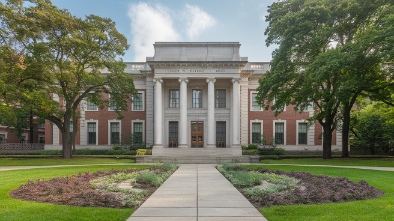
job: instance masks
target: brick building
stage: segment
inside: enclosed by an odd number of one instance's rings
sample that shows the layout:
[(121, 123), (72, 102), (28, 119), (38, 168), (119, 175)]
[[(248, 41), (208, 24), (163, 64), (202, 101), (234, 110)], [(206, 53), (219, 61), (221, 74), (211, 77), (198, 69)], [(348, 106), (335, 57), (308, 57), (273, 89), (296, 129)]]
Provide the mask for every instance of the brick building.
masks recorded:
[[(233, 155), (241, 155), (240, 145), (258, 142), (263, 138), (270, 143), (274, 140), (277, 145), (288, 150), (321, 150), (321, 138), (322, 128), (319, 124), (307, 125), (305, 120), (314, 113), (313, 106), (301, 112), (295, 112), (292, 106), (285, 106), (283, 112), (277, 116), (270, 110), (264, 110), (255, 102), (258, 80), (269, 68), (269, 62), (248, 62), (247, 57), (240, 57), (240, 44), (236, 42), (159, 42), (154, 44), (155, 53), (153, 57), (147, 57), (145, 62), (127, 62), (126, 72), (133, 76), (135, 86), (138, 93), (129, 104), (129, 110), (122, 112), (123, 119), (119, 121), (112, 107), (100, 109), (88, 101), (83, 101), (80, 108), (81, 114), (76, 140), (77, 148), (109, 148), (116, 144), (128, 145), (132, 142), (140, 142), (147, 146), (153, 146), (153, 155), (166, 155), (178, 152), (193, 154), (197, 153), (206, 154), (217, 152)], [(45, 149), (61, 149), (61, 136), (57, 127), (47, 121), (45, 128)], [(341, 139), (340, 134), (334, 134), (333, 144), (341, 145)], [(53, 95), (53, 99), (62, 102), (58, 95)]]

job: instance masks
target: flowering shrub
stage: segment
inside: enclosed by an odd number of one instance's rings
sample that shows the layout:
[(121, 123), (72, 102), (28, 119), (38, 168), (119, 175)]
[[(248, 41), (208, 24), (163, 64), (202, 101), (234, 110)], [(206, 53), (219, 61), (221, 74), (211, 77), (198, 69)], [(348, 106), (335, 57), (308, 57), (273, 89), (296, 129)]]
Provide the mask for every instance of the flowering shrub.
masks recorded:
[[(44, 180), (28, 181), (28, 183), (10, 192), (11, 197), (25, 200), (77, 206), (103, 207), (118, 208), (134, 208), (140, 205), (143, 199), (156, 190), (139, 183), (140, 187), (149, 190), (147, 191), (137, 192), (130, 189), (124, 189), (118, 188), (116, 184), (136, 177), (139, 171), (135, 169), (100, 171), (93, 173), (82, 173), (71, 176), (54, 178), (50, 180)], [(167, 178), (176, 170), (174, 169), (170, 173), (168, 167), (162, 167), (157, 165), (152, 167), (148, 170), (166, 173)]]
[(335, 178), (327, 176), (315, 176), (309, 173), (301, 172), (294, 172), (272, 171), (265, 169), (256, 169), (248, 171), (254, 173), (258, 172), (263, 180), (267, 180), (272, 184), (265, 188), (261, 188), (251, 187), (253, 188), (240, 189), (256, 207), (275, 205), (308, 204), (316, 204), (338, 202), (343, 202), (361, 200), (375, 198), (383, 195), (383, 192), (368, 185), (367, 181), (353, 182), (346, 178)]

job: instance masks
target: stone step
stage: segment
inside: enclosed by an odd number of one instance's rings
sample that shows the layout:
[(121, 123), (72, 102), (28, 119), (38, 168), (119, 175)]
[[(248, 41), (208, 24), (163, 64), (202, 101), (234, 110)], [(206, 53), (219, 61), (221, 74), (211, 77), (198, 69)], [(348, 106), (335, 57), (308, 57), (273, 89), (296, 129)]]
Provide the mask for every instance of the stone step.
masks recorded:
[(169, 162), (181, 164), (207, 164), (230, 163), (258, 163), (258, 161), (259, 157), (249, 156), (152, 156), (147, 155), (143, 156), (139, 156), (136, 158), (136, 162), (139, 163), (146, 163), (165, 162)]

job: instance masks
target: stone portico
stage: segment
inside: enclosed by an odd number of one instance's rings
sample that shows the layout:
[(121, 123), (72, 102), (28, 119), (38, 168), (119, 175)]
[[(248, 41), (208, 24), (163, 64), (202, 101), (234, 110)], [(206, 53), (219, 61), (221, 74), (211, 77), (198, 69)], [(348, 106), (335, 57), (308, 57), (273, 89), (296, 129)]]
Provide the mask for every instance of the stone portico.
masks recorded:
[(156, 56), (147, 58), (147, 62), (152, 70), (152, 80), (154, 84), (154, 100), (153, 104), (154, 114), (154, 136), (153, 155), (174, 155), (174, 153), (185, 155), (207, 154), (219, 152), (225, 155), (241, 155), (240, 142), (240, 86), (241, 80), (240, 73), (247, 63), (247, 59), (239, 57), (240, 43), (174, 43), (163, 42), (154, 44)]

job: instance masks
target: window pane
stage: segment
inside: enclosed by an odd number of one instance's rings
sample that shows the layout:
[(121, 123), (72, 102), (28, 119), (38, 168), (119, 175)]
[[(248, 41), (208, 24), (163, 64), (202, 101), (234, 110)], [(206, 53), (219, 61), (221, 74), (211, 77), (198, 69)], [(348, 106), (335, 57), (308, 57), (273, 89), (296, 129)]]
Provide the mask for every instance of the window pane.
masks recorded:
[(111, 137), (111, 144), (119, 144), (120, 142), (120, 126), (118, 122), (112, 122), (110, 123)]
[(261, 123), (252, 123), (252, 143), (260, 143), (261, 141)]
[(275, 144), (284, 144), (284, 123), (275, 123)]
[(87, 102), (87, 110), (97, 110), (97, 106), (94, 104), (88, 101)]
[(226, 122), (224, 121), (220, 121), (216, 122), (216, 146), (219, 147), (223, 148), (226, 147)]
[(193, 89), (192, 92), (192, 108), (202, 108), (202, 90), (198, 89)]
[(301, 144), (307, 144), (307, 123), (299, 123), (298, 126), (298, 143)]
[(261, 106), (257, 103), (257, 98), (256, 100), (257, 94), (258, 93), (252, 93), (252, 110), (261, 110)]
[(226, 108), (226, 90), (224, 89), (217, 89), (215, 92), (215, 108)]
[(88, 125), (88, 144), (96, 144), (96, 123), (94, 122), (86, 124)]
[(135, 94), (133, 97), (132, 102), (133, 110), (143, 110), (143, 98), (142, 93), (137, 93), (139, 94)]
[(170, 95), (169, 102), (169, 107), (172, 108), (179, 108), (179, 103), (180, 97), (179, 90), (177, 89), (171, 89), (169, 92), (169, 97)]

